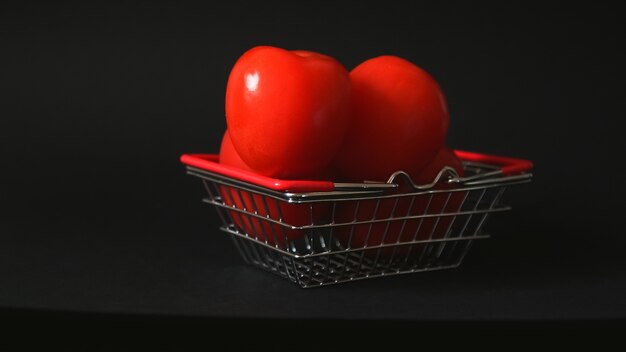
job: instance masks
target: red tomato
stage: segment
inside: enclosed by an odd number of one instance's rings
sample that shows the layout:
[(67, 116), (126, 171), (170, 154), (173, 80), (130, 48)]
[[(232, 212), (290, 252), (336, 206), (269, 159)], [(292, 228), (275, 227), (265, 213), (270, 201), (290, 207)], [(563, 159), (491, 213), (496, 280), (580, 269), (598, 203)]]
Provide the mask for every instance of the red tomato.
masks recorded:
[(226, 165), (252, 172), (254, 172), (241, 158), (235, 149), (232, 143), (229, 132), (228, 130), (224, 133), (220, 148), (219, 157), (220, 163)]
[(340, 176), (351, 181), (361, 181), (365, 180), (386, 181), (394, 171), (402, 170), (411, 175), (416, 174), (432, 160), (439, 149), (443, 146), (449, 123), (449, 118), (445, 100), (438, 84), (427, 72), (405, 60), (394, 56), (381, 56), (364, 62), (352, 70), (350, 76), (353, 86), (353, 122), (335, 162)]
[[(451, 149), (444, 147), (437, 154), (430, 164), (419, 173), (413, 177), (414, 182), (420, 185), (424, 185), (432, 183), (444, 167), (448, 166), (453, 168), (460, 176), (464, 176), (463, 166), (462, 162)], [(451, 194), (445, 193), (437, 193), (433, 194), (428, 209), (427, 214), (453, 213), (461, 210), (462, 202), (466, 196), (466, 192), (452, 192)], [(424, 218), (420, 227), (417, 239), (435, 239), (444, 238), (452, 224), (453, 220), (453, 216), (441, 216), (438, 221), (436, 218)], [(447, 178), (448, 174), (444, 173), (441, 180), (433, 187), (438, 190), (455, 188), (454, 184), (449, 184), (444, 182)], [(428, 198), (424, 197), (420, 202), (419, 206), (413, 214), (417, 215), (426, 211), (426, 206), (428, 203)], [(419, 221), (415, 221), (413, 226), (417, 227)]]
[[(424, 185), (432, 183), (443, 168), (447, 166), (451, 167), (461, 176), (463, 176), (463, 166), (462, 162), (451, 149), (445, 147), (440, 149), (433, 160), (424, 168), (417, 173), (411, 175), (414, 182), (418, 185)], [(447, 176), (447, 173), (442, 176)]]
[[(360, 248), (384, 244), (391, 244), (411, 241), (444, 238), (452, 222), (452, 217), (444, 216), (437, 221), (435, 217), (428, 217), (421, 219), (397, 220), (389, 223), (383, 222), (355, 225), (353, 231), (349, 226), (338, 228), (337, 237), (344, 246), (352, 248)], [(357, 221), (377, 220), (428, 214), (439, 214), (459, 211), (464, 197), (464, 192), (453, 192), (449, 200), (446, 193), (434, 194), (430, 200), (430, 194), (417, 195), (413, 201), (410, 197), (399, 197), (397, 203), (395, 199), (381, 199), (377, 206), (377, 200), (363, 200), (358, 207), (352, 202), (340, 203), (337, 211), (336, 222), (348, 222), (355, 218), (355, 212)], [(453, 167), (459, 174), (463, 175), (462, 163), (450, 149), (442, 148), (431, 162), (418, 174), (413, 177), (415, 183), (419, 185), (432, 183), (437, 175), (445, 165)], [(376, 257), (386, 259), (392, 257), (405, 257), (411, 253), (419, 256), (426, 245), (414, 245), (409, 253), (409, 246), (366, 251), (367, 257)], [(398, 194), (409, 193), (413, 192), (407, 184), (399, 184)], [(436, 184), (434, 189), (445, 189), (453, 187), (441, 182)]]
[[(256, 193), (236, 189), (230, 186), (220, 185), (219, 189), (226, 205), (234, 205), (240, 209), (245, 208), (249, 212), (256, 213), (261, 216), (277, 220), (282, 219), (283, 222), (292, 226), (303, 226), (310, 225), (313, 219), (316, 223), (324, 222), (329, 214), (329, 203), (314, 204), (312, 209), (306, 203), (296, 204), (268, 197), (264, 201), (262, 196)], [(306, 230), (291, 229), (291, 228), (249, 215), (232, 210), (229, 213), (236, 227), (248, 234), (272, 245), (277, 245), (281, 248), (286, 249), (288, 242), (305, 236)], [(228, 131), (223, 136), (220, 152), (220, 163), (248, 171), (252, 171), (239, 156), (233, 146)]]
[[(220, 163), (225, 165), (234, 167), (248, 171), (252, 171), (241, 159), (233, 147), (228, 130), (224, 134), (221, 144), (219, 156)], [(240, 197), (237, 191), (232, 187), (224, 185), (219, 186), (220, 193), (226, 205), (230, 206), (234, 205), (241, 210), (244, 206), (248, 209), (250, 209), (251, 204), (249, 200), (249, 192), (240, 192), (246, 197)], [(253, 229), (251, 223), (251, 219), (246, 216), (235, 211), (228, 211), (236, 227), (248, 233), (252, 233)]]
[(260, 46), (247, 51), (237, 62), (230, 73), (226, 93), (226, 118), (233, 144), (243, 161), (261, 175), (285, 179), (310, 179), (329, 166), (341, 143), (350, 122), (350, 97), (351, 85), (348, 73), (340, 63), (326, 55), (305, 51), (288, 51), (274, 47)]

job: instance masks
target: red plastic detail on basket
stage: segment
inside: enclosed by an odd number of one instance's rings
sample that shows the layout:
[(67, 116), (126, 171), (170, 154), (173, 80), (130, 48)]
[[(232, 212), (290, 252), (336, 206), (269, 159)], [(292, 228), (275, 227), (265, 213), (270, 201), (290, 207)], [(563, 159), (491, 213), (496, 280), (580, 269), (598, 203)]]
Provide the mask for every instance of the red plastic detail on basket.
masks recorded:
[[(225, 165), (219, 163), (219, 156), (215, 154), (183, 154), (180, 159), (183, 164), (218, 174), (277, 191), (286, 192), (302, 193), (309, 192), (322, 192), (334, 190), (334, 184), (330, 181), (300, 180), (285, 180), (272, 178), (263, 176), (250, 172)], [(533, 169), (533, 163), (527, 160), (522, 159), (498, 156), (455, 150), (455, 154), (462, 160), (471, 161), (500, 166), (503, 175), (512, 175), (527, 172)]]
[(502, 175), (512, 175), (530, 171), (533, 167), (533, 163), (530, 161), (522, 159), (498, 156), (489, 155), (470, 152), (465, 151), (455, 150), (455, 154), (462, 160), (471, 161), (494, 165), (499, 165), (501, 168)]
[(214, 154), (183, 154), (180, 159), (183, 164), (218, 174), (263, 187), (276, 191), (300, 193), (313, 192), (322, 192), (334, 190), (334, 183), (329, 181), (301, 180), (284, 180), (267, 177), (243, 170), (224, 165), (219, 163), (219, 156)]

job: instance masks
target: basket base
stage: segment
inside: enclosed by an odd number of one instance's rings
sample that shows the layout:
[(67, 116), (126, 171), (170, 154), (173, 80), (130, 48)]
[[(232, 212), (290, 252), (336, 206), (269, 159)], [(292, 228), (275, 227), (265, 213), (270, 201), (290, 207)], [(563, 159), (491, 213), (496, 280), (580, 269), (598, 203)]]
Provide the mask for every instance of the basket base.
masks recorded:
[(393, 246), (393, 250), (404, 255), (382, 258), (376, 255), (380, 248), (352, 251), (346, 250), (301, 257), (268, 246), (244, 235), (225, 229), (229, 233), (245, 262), (256, 267), (275, 274), (287, 279), (303, 288), (308, 288), (372, 278), (428, 271), (451, 269), (459, 266), (475, 239), (488, 238), (484, 235), (469, 239), (457, 239), (450, 241)]

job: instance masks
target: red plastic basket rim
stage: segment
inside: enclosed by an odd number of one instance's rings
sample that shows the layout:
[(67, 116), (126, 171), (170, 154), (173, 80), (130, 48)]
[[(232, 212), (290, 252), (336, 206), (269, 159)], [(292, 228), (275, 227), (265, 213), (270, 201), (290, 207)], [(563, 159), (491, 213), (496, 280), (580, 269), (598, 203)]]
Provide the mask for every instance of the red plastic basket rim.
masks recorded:
[[(276, 191), (283, 192), (303, 193), (310, 192), (326, 192), (335, 190), (335, 184), (331, 181), (307, 180), (285, 180), (268, 177), (225, 165), (219, 163), (219, 155), (215, 154), (183, 154), (180, 159), (182, 163), (188, 166), (225, 176)], [(528, 172), (533, 168), (532, 162), (522, 159), (490, 155), (465, 151), (454, 150), (455, 154), (462, 160), (467, 161), (483, 163), (500, 167), (501, 174), (505, 176), (513, 175)]]

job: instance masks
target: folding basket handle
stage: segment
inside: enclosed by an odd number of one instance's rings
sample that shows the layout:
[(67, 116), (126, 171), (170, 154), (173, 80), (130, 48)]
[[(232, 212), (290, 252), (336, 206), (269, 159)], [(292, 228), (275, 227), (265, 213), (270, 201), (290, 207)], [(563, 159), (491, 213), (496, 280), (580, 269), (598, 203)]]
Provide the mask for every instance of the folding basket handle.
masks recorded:
[(468, 161), (483, 163), (491, 165), (496, 165), (500, 166), (499, 172), (505, 176), (509, 176), (529, 172), (533, 169), (533, 163), (530, 161), (522, 159), (498, 156), (489, 155), (457, 150), (455, 150), (455, 153), (460, 159)]
[[(390, 182), (398, 175), (394, 174), (389, 182), (353, 183), (334, 183), (330, 181), (306, 180), (284, 180), (267, 177), (224, 165), (219, 163), (219, 156), (214, 154), (183, 154), (180, 159), (182, 163), (188, 166), (205, 171), (224, 177), (233, 179), (279, 192), (300, 193), (315, 192), (344, 191), (348, 190), (355, 191), (369, 192), (397, 187), (396, 183)], [(507, 179), (525, 177), (529, 177), (528, 173), (533, 167), (533, 163), (527, 160), (482, 154), (464, 151), (455, 150), (456, 155), (462, 160), (499, 166), (500, 169), (474, 176), (457, 179), (458, 182), (468, 183), (485, 182), (477, 181), (503, 174)], [(424, 189), (424, 186), (415, 187)]]

